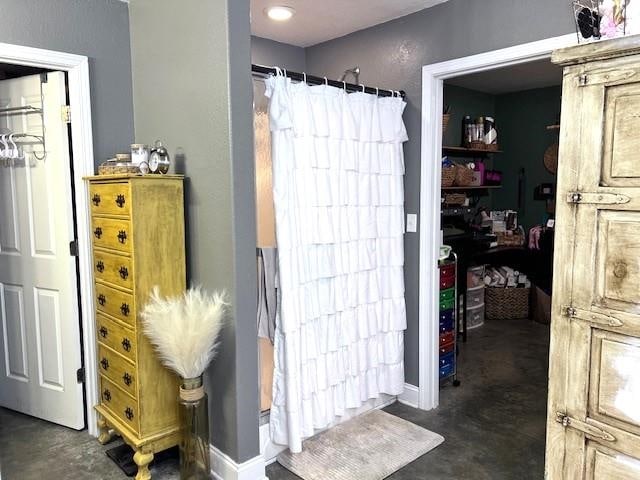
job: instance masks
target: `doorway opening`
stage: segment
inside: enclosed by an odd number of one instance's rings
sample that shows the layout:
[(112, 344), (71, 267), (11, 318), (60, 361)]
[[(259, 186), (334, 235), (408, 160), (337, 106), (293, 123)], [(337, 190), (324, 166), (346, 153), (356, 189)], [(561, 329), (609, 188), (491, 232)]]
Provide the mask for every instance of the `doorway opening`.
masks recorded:
[[(418, 396), (418, 407), (427, 410), (436, 408), (440, 401), (440, 297), (440, 271), (438, 265), (443, 236), (442, 207), (442, 169), (443, 147), (460, 146), (443, 144), (443, 113), (445, 109), (445, 82), (468, 75), (492, 71), (497, 72), (508, 67), (523, 66), (535, 62), (549, 63), (551, 54), (556, 49), (574, 45), (576, 41), (575, 35), (565, 35), (531, 43), (462, 58), (423, 67), (423, 82), (421, 188), (421, 198), (420, 219), (421, 225), (431, 225), (429, 229), (420, 229), (420, 254), (419, 341), (420, 381)], [(453, 142), (460, 140), (462, 127), (452, 122), (449, 135), (458, 137), (449, 139)], [(449, 93), (455, 95), (455, 86), (451, 84)], [(498, 78), (508, 79), (503, 70), (503, 75), (495, 74)], [(466, 291), (457, 296), (466, 299)], [(466, 269), (463, 273), (466, 281)], [(459, 371), (457, 377), (462, 378)]]
[(2, 204), (0, 247), (0, 301), (2, 349), (1, 406), (76, 429), (89, 428), (89, 433), (96, 435), (94, 406), (97, 396), (93, 318), (92, 263), (90, 255), (89, 216), (86, 187), (83, 177), (93, 172), (93, 152), (87, 57), (0, 43), (0, 151), (0, 169)]

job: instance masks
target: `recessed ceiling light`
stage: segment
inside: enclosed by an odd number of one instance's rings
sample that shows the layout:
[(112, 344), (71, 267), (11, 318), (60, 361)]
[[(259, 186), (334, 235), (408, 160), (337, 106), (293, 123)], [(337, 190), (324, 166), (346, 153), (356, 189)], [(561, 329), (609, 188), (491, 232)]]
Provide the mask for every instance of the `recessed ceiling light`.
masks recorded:
[(287, 21), (295, 14), (295, 10), (293, 8), (285, 6), (273, 6), (266, 9), (265, 8), (265, 12), (270, 19), (277, 21)]

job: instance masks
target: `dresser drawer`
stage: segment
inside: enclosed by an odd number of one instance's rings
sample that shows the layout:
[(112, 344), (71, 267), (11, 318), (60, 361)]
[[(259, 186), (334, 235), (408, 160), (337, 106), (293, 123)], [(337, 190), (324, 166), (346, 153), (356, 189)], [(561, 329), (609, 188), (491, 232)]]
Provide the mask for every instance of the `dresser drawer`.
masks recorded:
[(136, 363), (136, 337), (134, 332), (111, 320), (98, 313), (97, 316), (97, 340), (101, 343), (109, 347), (122, 355), (132, 362)]
[(139, 414), (138, 403), (101, 373), (100, 380), (101, 404), (111, 412), (134, 432), (139, 432)]
[(133, 263), (130, 257), (119, 255), (97, 250), (94, 250), (94, 275), (96, 279), (100, 280), (129, 289), (133, 289)]
[(107, 286), (101, 283), (95, 283), (95, 301), (97, 310), (108, 314), (130, 325), (135, 326), (135, 307), (134, 300), (132, 295)]
[(132, 251), (132, 238), (131, 225), (129, 221), (124, 219), (117, 219), (98, 217), (92, 217), (92, 233), (93, 243), (95, 247), (101, 247), (128, 253)]
[(137, 397), (137, 374), (135, 366), (123, 357), (119, 355), (104, 345), (98, 344), (98, 365), (99, 371), (115, 384), (119, 386), (133, 397)]
[(131, 199), (129, 183), (90, 184), (89, 196), (92, 214), (129, 215), (130, 211)]

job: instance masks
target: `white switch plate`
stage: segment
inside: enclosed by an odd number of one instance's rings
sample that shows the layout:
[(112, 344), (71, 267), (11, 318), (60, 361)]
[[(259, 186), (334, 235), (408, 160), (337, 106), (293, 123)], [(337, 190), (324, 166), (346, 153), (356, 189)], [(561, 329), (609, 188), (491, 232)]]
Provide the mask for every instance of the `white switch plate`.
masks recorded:
[(407, 214), (407, 216), (406, 231), (414, 233), (417, 232), (417, 214)]

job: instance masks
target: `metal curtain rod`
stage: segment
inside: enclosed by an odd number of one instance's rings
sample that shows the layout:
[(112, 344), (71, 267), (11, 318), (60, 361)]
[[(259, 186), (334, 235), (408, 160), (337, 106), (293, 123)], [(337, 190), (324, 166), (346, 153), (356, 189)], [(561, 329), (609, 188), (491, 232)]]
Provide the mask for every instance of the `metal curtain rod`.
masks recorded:
[[(363, 91), (363, 86), (325, 78), (287, 70), (280, 69), (283, 75), (286, 72), (287, 77), (297, 81), (306, 81), (306, 83), (316, 85), (327, 84), (334, 87), (343, 88), (352, 92)], [(364, 86), (364, 93), (375, 94), (382, 97), (389, 97), (397, 95), (399, 93), (400, 97), (404, 99), (406, 95), (404, 91), (396, 91), (385, 89), (380, 89), (373, 87)], [(275, 67), (270, 67), (256, 64), (252, 64), (252, 72), (265, 75), (277, 75), (277, 71)]]

